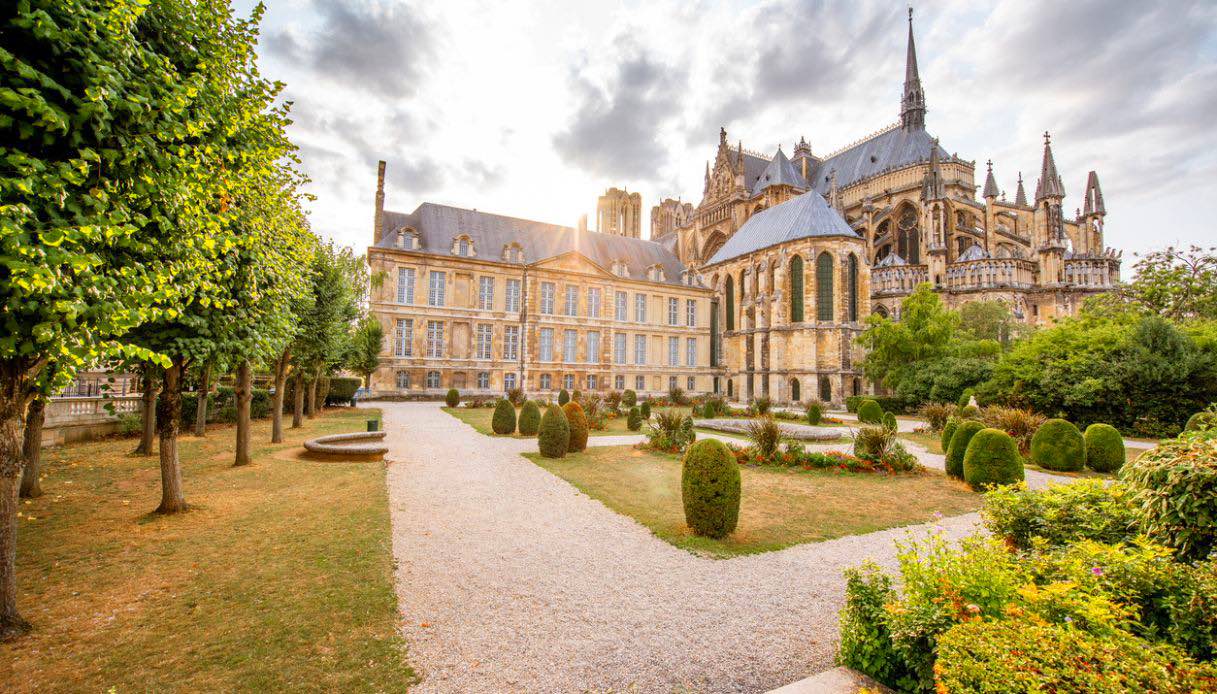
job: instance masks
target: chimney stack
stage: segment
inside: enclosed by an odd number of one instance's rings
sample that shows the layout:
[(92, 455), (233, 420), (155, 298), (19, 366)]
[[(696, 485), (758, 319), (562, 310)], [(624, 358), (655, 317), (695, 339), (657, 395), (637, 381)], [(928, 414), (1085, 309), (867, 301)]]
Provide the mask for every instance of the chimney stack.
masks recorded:
[(383, 222), (385, 193), (384, 188), (386, 162), (382, 160), (378, 162), (377, 186), (375, 200), (374, 233), (374, 238), (373, 245), (379, 244), (384, 235)]

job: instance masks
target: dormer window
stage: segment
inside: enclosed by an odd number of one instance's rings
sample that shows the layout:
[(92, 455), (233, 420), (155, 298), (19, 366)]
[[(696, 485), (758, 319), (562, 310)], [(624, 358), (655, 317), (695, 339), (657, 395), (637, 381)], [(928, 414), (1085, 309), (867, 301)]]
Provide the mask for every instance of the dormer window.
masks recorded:
[(524, 263), (524, 253), (522, 248), (519, 243), (513, 242), (504, 246), (501, 259), (505, 262), (511, 262)]
[(474, 257), (476, 254), (473, 242), (469, 236), (463, 234), (454, 238), (451, 253), (461, 257)]
[(651, 281), (660, 282), (665, 281), (664, 269), (659, 265), (653, 265), (647, 268), (647, 279)]
[(397, 230), (395, 241), (395, 247), (399, 249), (412, 250), (418, 250), (421, 246), (420, 236), (418, 231), (410, 227), (402, 227)]
[(611, 271), (614, 275), (627, 278), (630, 276), (628, 264), (622, 260), (616, 260), (612, 262)]

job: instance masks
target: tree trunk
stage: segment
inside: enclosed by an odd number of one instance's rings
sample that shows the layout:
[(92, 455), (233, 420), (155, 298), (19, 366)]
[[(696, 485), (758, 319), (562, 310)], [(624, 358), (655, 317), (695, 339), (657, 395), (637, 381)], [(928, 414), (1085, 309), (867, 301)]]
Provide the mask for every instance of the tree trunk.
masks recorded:
[(153, 454), (155, 436), (157, 431), (157, 386), (151, 367), (147, 367), (144, 374), (142, 410), (143, 429), (140, 443), (133, 453), (148, 456)]
[(250, 405), (252, 396), (251, 373), (251, 367), (248, 360), (243, 360), (239, 366), (236, 391), (237, 407), (235, 458), (234, 465), (241, 466), (250, 464)]
[(317, 412), (317, 397), (319, 380), (322, 372), (322, 368), (318, 366), (309, 385), (308, 400), (308, 404), (306, 410), (307, 415), (310, 419), (315, 417)]
[(0, 360), (0, 642), (12, 639), (28, 632), (31, 625), (18, 613), (15, 565), (19, 478), (23, 467), (21, 432), (26, 406), (30, 398), (28, 384), (31, 378), (27, 361), (18, 358)]
[(46, 402), (44, 396), (39, 395), (30, 401), (26, 414), (23, 447), (23, 468), (20, 486), (20, 498), (37, 498), (43, 494), (40, 484), (40, 466), (43, 425), (45, 420), (45, 408)]
[(202, 373), (201, 386), (198, 394), (196, 416), (194, 430), (195, 435), (201, 437), (205, 436), (206, 431), (208, 400), (210, 385), (211, 365), (209, 362), (204, 368)]
[(275, 388), (272, 407), (272, 443), (283, 443), (283, 418), (284, 392), (290, 357), (290, 348), (286, 348), (274, 365), (274, 382)]
[(293, 404), (293, 416), (291, 428), (300, 428), (303, 424), (304, 390), (303, 371), (297, 368), (294, 381)]
[(163, 388), (157, 406), (156, 417), (160, 448), (160, 463), (162, 487), (162, 500), (155, 512), (165, 514), (171, 514), (185, 511), (187, 506), (183, 496), (180, 463), (177, 447), (177, 440), (180, 427), (181, 405), (181, 379), (184, 368), (184, 360), (176, 357), (170, 367), (164, 370), (163, 379)]

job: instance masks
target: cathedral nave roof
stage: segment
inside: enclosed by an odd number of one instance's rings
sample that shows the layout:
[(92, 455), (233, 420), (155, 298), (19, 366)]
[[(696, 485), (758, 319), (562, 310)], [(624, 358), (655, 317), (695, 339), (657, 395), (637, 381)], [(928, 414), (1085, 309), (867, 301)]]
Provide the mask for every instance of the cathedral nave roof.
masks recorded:
[(810, 191), (794, 198), (755, 213), (726, 242), (706, 264), (713, 265), (782, 243), (808, 237), (840, 237), (859, 238), (839, 214), (830, 208), (822, 195), (814, 191)]

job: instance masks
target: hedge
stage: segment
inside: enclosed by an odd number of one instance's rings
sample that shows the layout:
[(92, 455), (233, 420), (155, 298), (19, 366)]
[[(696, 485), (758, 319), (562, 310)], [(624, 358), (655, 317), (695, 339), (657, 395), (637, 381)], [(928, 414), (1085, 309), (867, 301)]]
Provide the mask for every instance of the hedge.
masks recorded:
[(1031, 460), (1040, 467), (1052, 471), (1078, 471), (1083, 469), (1086, 459), (1085, 442), (1082, 434), (1074, 424), (1062, 419), (1049, 419), (1043, 423), (1033, 436), (1031, 446)]
[(685, 453), (682, 468), (682, 498), (686, 522), (695, 534), (712, 538), (724, 538), (736, 529), (738, 519), (741, 487), (739, 466), (730, 450), (722, 442), (715, 439), (703, 439), (692, 444)]
[(871, 424), (881, 424), (882, 422), (884, 413), (882, 408), (875, 400), (864, 400), (859, 406), (857, 416), (860, 422)]
[[(207, 423), (236, 423), (236, 398), (234, 389), (227, 387), (219, 387), (208, 397)], [(270, 390), (253, 388), (251, 392), (251, 400), (250, 413), (251, 419), (261, 419), (270, 417), (273, 402)], [(197, 412), (198, 392), (184, 392), (181, 396), (181, 420), (183, 424), (194, 424)]]
[(518, 430), (521, 435), (530, 436), (537, 435), (540, 426), (541, 418), (541, 412), (536, 402), (531, 400), (526, 400), (519, 414), (518, 423)]
[(651, 415), (651, 404), (649, 400), (645, 400), (641, 402), (640, 409), (640, 413), (644, 421), (645, 420), (649, 420)]
[(1095, 423), (1088, 426), (1083, 436), (1085, 444), (1085, 463), (1087, 467), (1097, 472), (1114, 472), (1120, 469), (1126, 461), (1126, 453), (1123, 439), (1119, 431), (1109, 425), (1101, 423)]
[(586, 449), (589, 431), (589, 426), (587, 418), (581, 406), (575, 401), (570, 401), (561, 407), (567, 419), (569, 427), (568, 452), (579, 452)]
[(541, 455), (548, 458), (560, 458), (564, 456), (568, 448), (570, 436), (570, 427), (566, 416), (561, 407), (557, 406), (549, 406), (541, 420), (538, 432), (538, 445)]
[[(818, 425), (821, 423), (823, 415), (823, 405), (818, 401), (812, 401), (807, 404), (805, 412), (806, 412), (806, 418), (809, 425)], [(706, 407), (709, 407), (708, 402)]]
[(972, 436), (965, 453), (962, 466), (963, 478), (973, 489), (980, 490), (990, 487), (1015, 483), (1024, 479), (1024, 468), (1014, 440), (1010, 435), (1000, 429), (986, 428)]
[(492, 418), (492, 429), (496, 435), (509, 435), (515, 432), (516, 426), (516, 412), (514, 406), (506, 399), (500, 399), (497, 403)]
[(326, 404), (351, 404), (356, 391), (363, 385), (362, 379), (357, 378), (339, 377), (332, 377), (330, 380), (329, 390), (325, 400)]
[(966, 420), (958, 424), (951, 438), (949, 448), (946, 453), (945, 462), (945, 471), (950, 476), (962, 480), (964, 476), (964, 459), (969, 445), (973, 436), (982, 430), (986, 428), (982, 423), (972, 420)]
[(911, 404), (901, 397), (895, 396), (865, 395), (849, 396), (845, 398), (846, 408), (848, 412), (856, 414), (862, 401), (867, 400), (873, 400), (878, 403), (883, 410), (892, 412), (898, 414), (908, 414), (913, 407), (917, 406)]

